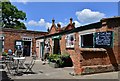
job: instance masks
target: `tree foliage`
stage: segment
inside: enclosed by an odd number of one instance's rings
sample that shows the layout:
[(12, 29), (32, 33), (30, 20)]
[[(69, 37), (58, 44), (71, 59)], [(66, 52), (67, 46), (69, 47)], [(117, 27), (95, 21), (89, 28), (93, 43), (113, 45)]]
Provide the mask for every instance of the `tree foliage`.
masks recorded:
[(26, 29), (26, 27), (24, 23), (20, 21), (22, 20), (26, 20), (26, 13), (22, 11), (17, 9), (18, 8), (10, 3), (12, 2), (6, 1), (8, 2), (3, 2), (1, 3), (2, 7), (2, 27), (7, 28), (21, 29)]

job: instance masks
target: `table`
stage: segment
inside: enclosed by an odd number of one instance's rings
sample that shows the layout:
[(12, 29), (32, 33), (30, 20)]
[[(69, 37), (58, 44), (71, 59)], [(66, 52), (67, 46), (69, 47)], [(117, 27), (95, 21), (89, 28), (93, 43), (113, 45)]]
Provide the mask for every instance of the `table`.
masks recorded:
[(19, 66), (20, 60), (25, 60), (25, 57), (13, 57), (14, 60), (17, 60), (17, 67), (16, 72), (19, 73)]

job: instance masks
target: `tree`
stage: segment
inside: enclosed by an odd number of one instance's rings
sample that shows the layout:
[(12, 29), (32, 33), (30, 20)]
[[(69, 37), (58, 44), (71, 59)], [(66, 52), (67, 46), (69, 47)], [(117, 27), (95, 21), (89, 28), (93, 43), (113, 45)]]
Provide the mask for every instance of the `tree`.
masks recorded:
[(2, 7), (2, 27), (7, 28), (20, 29), (26, 29), (26, 27), (24, 23), (20, 21), (22, 20), (26, 20), (27, 18), (26, 17), (26, 13), (22, 11), (17, 9), (16, 6), (12, 5), (10, 1), (6, 1), (8, 2), (3, 2), (1, 3)]

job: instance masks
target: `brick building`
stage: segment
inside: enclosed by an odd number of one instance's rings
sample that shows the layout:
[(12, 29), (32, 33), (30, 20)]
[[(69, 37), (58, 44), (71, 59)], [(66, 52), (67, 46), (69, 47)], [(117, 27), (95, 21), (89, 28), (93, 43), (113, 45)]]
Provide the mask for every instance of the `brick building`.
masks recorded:
[(25, 56), (31, 56), (32, 54), (35, 50), (36, 44), (35, 37), (41, 36), (46, 34), (46, 32), (36, 31), (24, 30), (20, 30), (8, 28), (3, 28), (1, 32), (0, 30), (0, 36), (1, 40), (0, 38), (2, 49), (0, 50), (3, 52), (8, 52), (8, 49), (11, 49), (14, 53), (16, 48), (17, 50), (17, 46), (18, 48), (19, 46), (23, 48), (23, 50), (26, 49), (27, 50), (25, 54), (24, 52)]
[(65, 27), (61, 27), (60, 24), (55, 25), (55, 20), (52, 20), (52, 25), (47, 35), (36, 38), (36, 47), (37, 55), (41, 58), (43, 57), (44, 51), (44, 43), (48, 43), (51, 45), (51, 49), (50, 53), (53, 54), (59, 54), (69, 53), (73, 63), (75, 74), (93, 73), (100, 72), (111, 71), (120, 70), (120, 50), (119, 52), (120, 44), (120, 17), (114, 17), (112, 18), (104, 18), (102, 19), (98, 22), (86, 25), (85, 26), (75, 27), (75, 23), (72, 22), (72, 18), (70, 19), (70, 23), (66, 26)]

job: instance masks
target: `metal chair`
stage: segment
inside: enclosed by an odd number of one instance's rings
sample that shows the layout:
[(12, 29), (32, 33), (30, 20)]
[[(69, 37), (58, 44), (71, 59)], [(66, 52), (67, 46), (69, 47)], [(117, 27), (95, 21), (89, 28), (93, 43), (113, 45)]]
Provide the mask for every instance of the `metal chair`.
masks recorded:
[(4, 69), (7, 69), (9, 74), (13, 74), (13, 71), (14, 63), (12, 59), (12, 57), (7, 56), (4, 60), (4, 65), (5, 63)]
[[(31, 58), (31, 60), (30, 63), (25, 63), (26, 67), (27, 67), (25, 72), (33, 72), (33, 70), (32, 69), (35, 64), (36, 56), (33, 56), (28, 58)], [(30, 60), (30, 59), (29, 59), (29, 60)]]
[(26, 56), (24, 60), (20, 60), (19, 62), (20, 66), (20, 69), (25, 69), (25, 65), (24, 64), (26, 60)]

